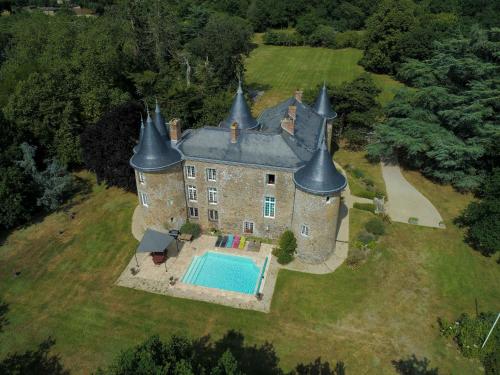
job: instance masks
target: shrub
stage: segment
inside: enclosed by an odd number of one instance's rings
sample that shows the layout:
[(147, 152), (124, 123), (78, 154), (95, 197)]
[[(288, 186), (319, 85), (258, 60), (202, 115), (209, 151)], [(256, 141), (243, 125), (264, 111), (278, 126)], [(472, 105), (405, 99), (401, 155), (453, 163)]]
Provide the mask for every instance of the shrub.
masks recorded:
[(319, 25), (309, 37), (308, 41), (311, 46), (318, 46), (330, 48), (335, 48), (335, 37), (336, 31), (333, 27), (324, 25)]
[(373, 218), (372, 218), (365, 224), (365, 228), (368, 232), (378, 236), (385, 234), (385, 227), (384, 223), (381, 218), (375, 217)]
[(368, 232), (362, 231), (364, 232), (359, 233), (357, 237), (358, 241), (362, 242), (361, 243), (361, 244), (366, 245), (375, 240), (376, 239), (374, 235)]
[(281, 264), (286, 264), (290, 263), (293, 259), (296, 251), (297, 245), (296, 239), (292, 231), (287, 230), (280, 236), (279, 243), (278, 247), (273, 250), (273, 254), (277, 257), (278, 262)]
[(265, 33), (263, 39), (265, 44), (269, 45), (290, 46), (294, 46), (303, 45), (304, 41), (302, 36), (296, 32), (284, 31), (270, 31)]
[(353, 205), (354, 208), (362, 210), (367, 211), (374, 213), (375, 211), (375, 205), (371, 203), (363, 203), (355, 202)]
[(357, 196), (372, 200), (372, 199), (376, 197), (376, 192), (367, 190), (364, 190), (357, 192)]
[(363, 32), (359, 31), (346, 31), (344, 32), (340, 32), (336, 33), (335, 38), (336, 48), (346, 48), (350, 47), (355, 48), (359, 48), (359, 49), (363, 48), (364, 40), (364, 36)]
[(359, 168), (354, 168), (352, 171), (352, 175), (353, 173), (354, 177), (359, 178), (363, 178), (365, 176), (364, 172), (360, 169)]
[(417, 225), (419, 220), (418, 219), (417, 217), (411, 217), (408, 219), (408, 223), (410, 224)]
[(454, 322), (450, 323), (439, 319), (440, 330), (442, 335), (448, 337), (452, 337), (457, 344), (460, 350), (465, 357), (479, 358), (483, 363), (487, 374), (498, 374), (500, 369), (498, 367), (499, 363), (498, 358), (495, 354), (500, 346), (500, 330), (496, 328), (492, 333), (484, 348), (481, 347), (497, 315), (493, 313), (481, 313), (476, 317), (471, 317), (467, 314), (463, 314)]
[(355, 267), (363, 263), (367, 258), (369, 251), (370, 250), (354, 247), (352, 247), (349, 251), (348, 256), (346, 259), (346, 264), (351, 267)]
[(201, 229), (199, 224), (190, 222), (191, 221), (187, 221), (187, 222), (183, 224), (180, 230), (182, 234), (183, 233), (192, 234), (194, 238), (200, 237), (199, 236), (201, 232)]

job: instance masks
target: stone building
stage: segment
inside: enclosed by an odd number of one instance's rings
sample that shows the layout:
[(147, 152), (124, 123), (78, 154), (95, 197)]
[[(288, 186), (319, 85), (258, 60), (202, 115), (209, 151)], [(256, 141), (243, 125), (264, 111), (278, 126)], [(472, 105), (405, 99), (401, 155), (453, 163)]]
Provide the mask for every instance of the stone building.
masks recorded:
[(176, 119), (166, 123), (157, 104), (153, 118), (149, 114), (145, 125), (141, 124), (140, 140), (130, 161), (135, 171), (138, 194), (145, 225), (152, 228), (178, 229), (187, 220), (199, 223), (204, 230), (215, 228), (227, 233), (277, 239), (285, 229), (291, 229), (297, 238), (299, 258), (308, 263), (320, 263), (329, 257), (335, 250), (341, 192), (347, 184), (346, 178), (335, 169), (329, 148), (332, 142), (332, 120), (336, 115), (330, 104), (324, 84), (313, 107), (303, 104), (301, 91), (276, 106), (263, 111), (257, 119), (253, 118), (240, 85), (228, 116), (216, 127), (210, 126), (182, 131), (180, 121)]

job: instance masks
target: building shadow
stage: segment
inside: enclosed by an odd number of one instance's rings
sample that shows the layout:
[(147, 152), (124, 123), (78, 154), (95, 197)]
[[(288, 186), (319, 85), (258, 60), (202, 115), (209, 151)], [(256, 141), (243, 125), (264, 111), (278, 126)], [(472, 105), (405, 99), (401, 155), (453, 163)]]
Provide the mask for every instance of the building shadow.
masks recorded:
[(339, 217), (337, 222), (336, 233), (335, 238), (338, 238), (338, 236), (342, 222), (342, 221), (347, 219), (348, 215), (348, 210), (349, 210), (346, 204), (344, 199), (341, 199), (339, 207)]
[(439, 375), (438, 368), (430, 368), (430, 361), (425, 357), (421, 359), (417, 358), (414, 353), (410, 357), (403, 359), (397, 360), (393, 360), (392, 363), (394, 367), (398, 374), (405, 375)]

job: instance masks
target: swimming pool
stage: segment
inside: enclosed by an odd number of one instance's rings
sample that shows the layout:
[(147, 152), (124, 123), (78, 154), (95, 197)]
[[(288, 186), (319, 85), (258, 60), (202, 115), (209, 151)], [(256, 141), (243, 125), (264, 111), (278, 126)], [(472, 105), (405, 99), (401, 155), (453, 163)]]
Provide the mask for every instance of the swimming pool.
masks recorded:
[(251, 258), (243, 256), (237, 256), (214, 252), (207, 252), (201, 256), (195, 256), (183, 277), (182, 282), (190, 284), (226, 290), (249, 294), (255, 294), (258, 283), (261, 276), (261, 270)]

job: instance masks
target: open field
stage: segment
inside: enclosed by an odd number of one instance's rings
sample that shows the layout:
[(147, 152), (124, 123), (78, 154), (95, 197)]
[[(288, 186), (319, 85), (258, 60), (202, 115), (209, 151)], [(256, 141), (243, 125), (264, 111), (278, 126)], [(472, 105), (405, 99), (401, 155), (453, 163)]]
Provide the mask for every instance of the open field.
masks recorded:
[[(87, 373), (108, 362), (121, 350), (156, 332), (163, 336), (184, 332), (195, 337), (207, 334), (219, 337), (229, 329), (240, 330), (251, 344), (260, 344), (270, 341), (275, 347), (284, 367), (290, 368), (299, 362), (309, 362), (318, 357), (328, 361), (345, 360), (348, 374), (394, 373), (391, 361), (414, 355), (427, 358), (444, 374), (480, 374), (479, 363), (464, 359), (450, 341), (439, 336), (436, 320), (440, 315), (452, 319), (462, 312), (474, 313), (474, 299), (478, 298), (480, 310), (500, 310), (499, 268), (494, 259), (482, 257), (463, 243), (461, 233), (452, 223), (452, 219), (471, 198), (457, 193), (450, 188), (433, 184), (413, 172), (410, 179), (439, 208), (448, 229), (442, 230), (393, 223), (382, 240), (383, 250), (373, 254), (367, 262), (355, 270), (343, 266), (332, 274), (319, 276), (280, 270), (270, 314), (266, 314), (156, 295), (115, 286), (115, 281), (131, 257), (137, 244), (130, 232), (130, 221), (137, 197), (114, 188), (106, 189), (94, 184), (89, 196), (75, 203), (72, 209), (77, 215), (73, 220), (64, 212), (53, 213), (38, 223), (12, 233), (0, 249), (0, 296), (11, 306), (7, 317), (10, 323), (0, 335), (0, 357), (13, 350), (26, 350), (51, 334), (56, 340), (55, 351), (60, 353), (65, 364), (75, 373)], [(371, 214), (353, 209), (351, 216), (351, 236), (355, 236)], [(20, 277), (12, 277), (15, 270), (22, 272)], [(85, 179), (92, 179), (91, 175), (84, 174)]]
[[(253, 50), (245, 62), (246, 72), (246, 83), (252, 86), (260, 88), (266, 92), (261, 99), (257, 102), (253, 109), (254, 114), (258, 114), (262, 110), (292, 95), (297, 88), (307, 89), (313, 88), (324, 80), (336, 86), (346, 81), (351, 81), (364, 72), (364, 68), (356, 64), (362, 57), (362, 50), (350, 48), (336, 50), (323, 48), (303, 47), (284, 47), (259, 44), (257, 48)], [(382, 104), (388, 103), (402, 84), (385, 75), (371, 74), (375, 82), (382, 90), (379, 99)]]

